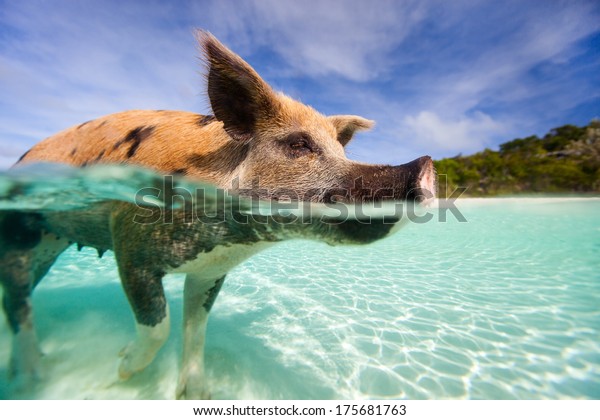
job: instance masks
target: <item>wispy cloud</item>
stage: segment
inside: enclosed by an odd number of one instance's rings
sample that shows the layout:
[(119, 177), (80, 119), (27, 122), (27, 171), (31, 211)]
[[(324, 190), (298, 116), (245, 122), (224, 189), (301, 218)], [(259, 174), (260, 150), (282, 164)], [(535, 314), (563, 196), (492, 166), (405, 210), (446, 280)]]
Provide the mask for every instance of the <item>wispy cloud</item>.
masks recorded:
[(394, 60), (392, 52), (424, 17), (423, 2), (412, 0), (404, 1), (382, 0), (377, 2), (332, 0), (328, 1), (309, 0), (298, 2), (271, 0), (252, 2), (221, 2), (207, 10), (218, 23), (216, 29), (234, 44), (250, 51), (266, 47), (270, 48), (283, 58), (296, 75), (319, 77), (326, 75), (340, 76), (353, 81), (367, 81), (392, 72)]

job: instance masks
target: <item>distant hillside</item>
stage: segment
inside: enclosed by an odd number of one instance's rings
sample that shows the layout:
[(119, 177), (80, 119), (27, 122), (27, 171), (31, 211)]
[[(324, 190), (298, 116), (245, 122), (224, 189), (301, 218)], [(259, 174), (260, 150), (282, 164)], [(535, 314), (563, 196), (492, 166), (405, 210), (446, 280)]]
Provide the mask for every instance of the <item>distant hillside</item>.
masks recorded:
[(588, 126), (582, 127), (567, 125), (552, 130), (542, 138), (535, 136), (516, 139), (500, 145), (498, 152), (488, 149), (472, 155), (441, 159), (435, 162), (440, 184), (439, 197), (446, 197), (444, 175), (447, 176), (448, 195), (457, 187), (468, 187), (463, 196), (484, 196), (537, 193), (600, 193), (600, 120), (594, 120)]

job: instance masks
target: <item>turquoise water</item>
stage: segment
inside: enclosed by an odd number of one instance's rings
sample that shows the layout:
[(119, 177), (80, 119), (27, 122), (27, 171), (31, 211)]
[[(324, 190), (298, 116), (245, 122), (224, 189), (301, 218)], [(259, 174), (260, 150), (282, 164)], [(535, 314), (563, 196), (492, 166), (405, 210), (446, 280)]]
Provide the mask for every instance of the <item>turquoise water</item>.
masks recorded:
[[(460, 223), (449, 212), (445, 223), (439, 222), (439, 210), (431, 209), (435, 219), (425, 224), (409, 224), (394, 236), (368, 246), (334, 247), (307, 241), (292, 241), (278, 245), (250, 259), (231, 272), (212, 311), (207, 336), (206, 363), (213, 399), (303, 399), (428, 398), (517, 399), (600, 398), (600, 199), (540, 199), (462, 200), (457, 206), (468, 222)], [(44, 377), (36, 387), (14, 393), (6, 380), (11, 337), (6, 324), (0, 322), (0, 398), (116, 399), (174, 397), (181, 344), (182, 276), (169, 274), (165, 280), (173, 324), (171, 338), (150, 368), (126, 382), (117, 381), (118, 352), (134, 335), (133, 319), (120, 285), (112, 253), (99, 260), (95, 250), (71, 248), (64, 253), (34, 294), (35, 316), (42, 348)]]

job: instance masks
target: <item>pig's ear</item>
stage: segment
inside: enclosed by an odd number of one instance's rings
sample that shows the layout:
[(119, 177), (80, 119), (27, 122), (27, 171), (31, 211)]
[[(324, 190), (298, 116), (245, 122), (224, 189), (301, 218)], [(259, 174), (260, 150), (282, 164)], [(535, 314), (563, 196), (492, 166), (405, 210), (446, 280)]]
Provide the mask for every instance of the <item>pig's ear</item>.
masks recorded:
[(196, 35), (208, 68), (207, 72), (208, 94), (212, 109), (216, 118), (224, 123), (224, 128), (233, 139), (245, 141), (253, 137), (258, 122), (273, 115), (276, 108), (276, 97), (269, 85), (256, 73), (250, 65), (218, 41), (214, 36), (207, 32), (198, 30)]
[(355, 131), (367, 130), (373, 127), (374, 121), (357, 116), (349, 115), (337, 115), (328, 117), (330, 122), (335, 126), (337, 133), (337, 139), (343, 146), (347, 145), (354, 135)]

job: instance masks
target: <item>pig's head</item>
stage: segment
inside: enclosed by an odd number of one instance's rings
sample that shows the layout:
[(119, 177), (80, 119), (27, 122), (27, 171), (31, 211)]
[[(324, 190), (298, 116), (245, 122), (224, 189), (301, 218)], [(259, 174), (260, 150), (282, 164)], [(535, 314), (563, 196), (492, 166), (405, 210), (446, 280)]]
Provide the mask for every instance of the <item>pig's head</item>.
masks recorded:
[[(206, 32), (199, 32), (198, 36), (207, 64), (208, 97), (216, 119), (222, 122), (224, 129), (238, 146), (235, 153), (240, 162), (231, 173), (231, 183), (242, 193), (269, 199), (286, 199), (329, 203), (335, 201), (352, 203), (385, 200), (407, 200), (418, 202), (432, 199), (435, 187), (435, 173), (431, 157), (425, 156), (400, 166), (374, 165), (357, 162), (347, 159), (344, 148), (358, 131), (372, 128), (373, 121), (358, 116), (348, 115), (325, 116), (310, 107), (273, 90), (246, 62)], [(339, 240), (348, 239), (352, 242), (369, 242), (388, 233), (390, 226), (380, 227), (376, 220), (371, 228), (349, 222), (339, 226)]]

